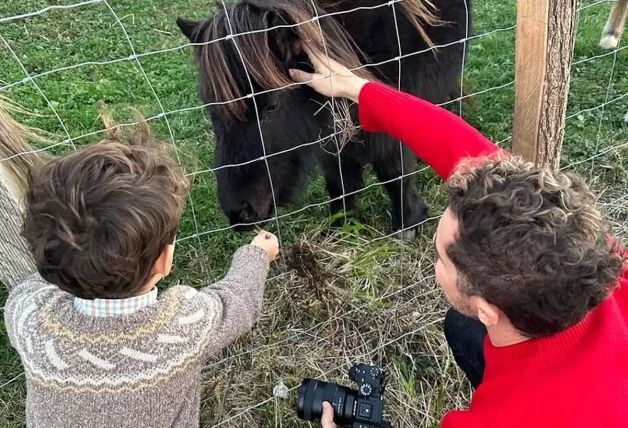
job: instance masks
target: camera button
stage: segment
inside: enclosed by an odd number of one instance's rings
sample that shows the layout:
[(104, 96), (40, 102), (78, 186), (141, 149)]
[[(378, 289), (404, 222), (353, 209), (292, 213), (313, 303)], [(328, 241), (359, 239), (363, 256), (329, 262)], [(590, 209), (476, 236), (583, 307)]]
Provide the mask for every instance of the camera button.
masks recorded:
[(360, 386), (360, 393), (365, 396), (369, 396), (373, 391), (373, 387), (368, 383), (365, 383)]
[(371, 418), (372, 408), (371, 404), (366, 403), (362, 403), (359, 407), (359, 411), (358, 412), (360, 417)]

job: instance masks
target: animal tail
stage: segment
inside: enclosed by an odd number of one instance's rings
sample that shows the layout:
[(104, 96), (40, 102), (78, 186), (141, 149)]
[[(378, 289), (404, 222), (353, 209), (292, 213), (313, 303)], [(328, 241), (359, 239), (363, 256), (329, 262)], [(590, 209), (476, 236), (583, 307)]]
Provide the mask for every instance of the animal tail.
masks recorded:
[(13, 188), (21, 195), (25, 192), (28, 186), (29, 178), (33, 169), (42, 166), (45, 160), (30, 144), (30, 142), (47, 142), (48, 140), (43, 137), (34, 130), (18, 122), (13, 118), (13, 114), (18, 113), (29, 114), (26, 110), (5, 98), (0, 96), (0, 170)]

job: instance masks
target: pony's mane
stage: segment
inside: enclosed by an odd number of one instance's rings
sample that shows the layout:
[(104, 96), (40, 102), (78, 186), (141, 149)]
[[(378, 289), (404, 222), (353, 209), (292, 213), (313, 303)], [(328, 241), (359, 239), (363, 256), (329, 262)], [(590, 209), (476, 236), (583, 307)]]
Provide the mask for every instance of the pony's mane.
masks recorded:
[(423, 39), (430, 48), (434, 48), (434, 44), (425, 30), (424, 25), (433, 27), (442, 25), (446, 23), (440, 19), (438, 15), (438, 10), (434, 4), (429, 0), (401, 0), (400, 5), (404, 14), (407, 18), (417, 30)]
[[(197, 45), (195, 51), (201, 74), (201, 90), (214, 101), (216, 111), (244, 121), (247, 108), (246, 97), (251, 91), (247, 75), (259, 90), (266, 91), (281, 88), (295, 88), (288, 74), (288, 68), (300, 51), (299, 43), (305, 43), (314, 48), (327, 53), (330, 57), (352, 69), (357, 75), (370, 80), (375, 80), (374, 76), (363, 66), (358, 55), (366, 58), (343, 28), (331, 17), (314, 20), (316, 16), (326, 15), (326, 11), (319, 7), (314, 0), (245, 0), (233, 4), (217, 3), (218, 11), (214, 17), (198, 26), (195, 36)], [(426, 0), (407, 0), (400, 3), (403, 11), (427, 43), (432, 45), (422, 25), (436, 25), (440, 22), (433, 10), (434, 6)], [(339, 4), (338, 0), (322, 1), (325, 8)]]
[[(295, 83), (289, 78), (286, 62), (294, 60), (298, 46), (295, 41), (300, 40), (313, 47), (327, 52), (329, 56), (353, 69), (364, 78), (373, 78), (367, 70), (363, 69), (356, 53), (356, 48), (344, 30), (331, 18), (312, 21), (313, 17), (326, 13), (320, 9), (315, 10), (311, 0), (273, 0), (270, 8), (266, 0), (248, 0), (221, 9), (213, 18), (203, 24), (199, 31), (197, 41), (202, 44), (197, 47), (196, 55), (205, 89), (218, 105), (217, 109), (243, 120), (246, 109), (245, 97), (251, 90), (245, 74), (233, 75), (244, 65), (243, 73), (247, 73), (258, 88), (263, 91), (286, 87)], [(279, 58), (271, 46), (283, 57)], [(229, 34), (237, 34), (233, 39)], [(321, 32), (325, 35), (324, 41)]]
[(0, 157), (2, 164), (16, 189), (21, 195), (25, 192), (28, 186), (30, 176), (33, 170), (42, 166), (48, 157), (45, 153), (40, 153), (29, 143), (34, 142), (51, 143), (48, 139), (43, 136), (44, 132), (21, 124), (13, 118), (14, 114), (34, 115), (6, 97), (0, 97)]

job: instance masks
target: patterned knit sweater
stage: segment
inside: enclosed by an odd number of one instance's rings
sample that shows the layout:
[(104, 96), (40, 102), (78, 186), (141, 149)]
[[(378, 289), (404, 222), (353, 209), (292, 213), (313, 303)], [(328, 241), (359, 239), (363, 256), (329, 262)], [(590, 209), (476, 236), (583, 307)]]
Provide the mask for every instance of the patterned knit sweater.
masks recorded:
[(131, 314), (112, 317), (92, 317), (80, 314), (73, 306), (73, 296), (46, 282), (37, 275), (30, 276), (10, 293), (5, 309), (5, 321), (11, 343), (17, 350), (25, 367), (27, 383), (27, 426), (35, 428), (83, 428), (122, 428), (199, 427), (201, 365), (205, 359), (228, 345), (240, 335), (249, 331), (257, 320), (261, 309), (264, 286), (269, 267), (266, 253), (259, 247), (244, 246), (235, 253), (229, 274), (220, 282), (199, 290), (185, 286), (175, 286), (162, 293), (157, 302)]

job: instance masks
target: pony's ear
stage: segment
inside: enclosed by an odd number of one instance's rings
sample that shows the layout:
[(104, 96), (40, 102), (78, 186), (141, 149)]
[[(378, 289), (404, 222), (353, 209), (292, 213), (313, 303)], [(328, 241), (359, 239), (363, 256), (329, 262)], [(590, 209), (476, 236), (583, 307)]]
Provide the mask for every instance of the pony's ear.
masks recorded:
[(192, 43), (197, 43), (199, 36), (199, 30), (202, 23), (197, 21), (194, 21), (179, 17), (176, 22), (181, 31), (188, 39)]

